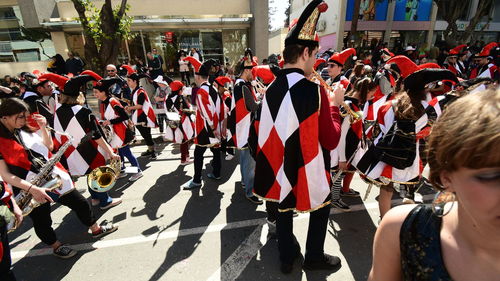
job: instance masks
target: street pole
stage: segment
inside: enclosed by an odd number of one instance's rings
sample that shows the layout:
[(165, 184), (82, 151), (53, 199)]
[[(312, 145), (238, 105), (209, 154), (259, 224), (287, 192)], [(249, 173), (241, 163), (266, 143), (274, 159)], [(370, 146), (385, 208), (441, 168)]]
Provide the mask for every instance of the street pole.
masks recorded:
[[(357, 31), (358, 20), (359, 16), (360, 4), (361, 0), (355, 0), (351, 24), (351, 28), (350, 35), (353, 40), (354, 42), (355, 34)], [(355, 47), (354, 43), (351, 47)]]

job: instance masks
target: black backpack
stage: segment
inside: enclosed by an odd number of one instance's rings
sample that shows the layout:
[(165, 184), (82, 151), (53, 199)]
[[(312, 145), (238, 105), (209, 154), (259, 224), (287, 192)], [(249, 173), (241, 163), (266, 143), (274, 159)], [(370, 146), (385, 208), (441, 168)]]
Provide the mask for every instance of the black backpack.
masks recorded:
[(414, 162), (416, 155), (416, 145), (415, 122), (410, 120), (396, 120), (389, 130), (375, 146), (375, 150), (379, 160), (397, 169), (404, 169), (410, 167)]

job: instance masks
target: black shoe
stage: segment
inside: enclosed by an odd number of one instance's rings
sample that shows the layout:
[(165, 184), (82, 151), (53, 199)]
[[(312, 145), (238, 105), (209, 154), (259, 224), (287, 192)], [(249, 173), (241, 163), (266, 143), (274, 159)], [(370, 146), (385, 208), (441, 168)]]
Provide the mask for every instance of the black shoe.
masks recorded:
[(215, 180), (220, 180), (221, 178), (220, 176), (216, 176), (212, 173), (208, 173), (207, 176), (209, 178)]
[(154, 155), (154, 151), (147, 150), (147, 151), (141, 153), (141, 156), (147, 156)]
[(246, 197), (247, 199), (253, 203), (254, 203), (258, 205), (262, 205), (263, 203), (263, 201), (258, 198), (258, 197), (254, 195), (250, 197)]
[(295, 254), (290, 263), (288, 262), (281, 262), (280, 269), (283, 274), (288, 274), (292, 272), (293, 268), (294, 261), (300, 257), (301, 257), (301, 255), (300, 246), (297, 244), (295, 244)]
[(348, 189), (350, 190), (346, 192), (341, 191), (343, 190), (340, 191), (340, 195), (346, 197), (359, 197), (360, 195), (360, 193), (359, 192), (352, 189)]
[(330, 203), (332, 207), (344, 212), (349, 212), (351, 211), (350, 207), (346, 203), (341, 200), (343, 199), (339, 199), (335, 201), (331, 201), (331, 203)]
[(303, 269), (310, 270), (332, 270), (337, 268), (341, 265), (341, 261), (339, 257), (326, 254), (324, 254), (323, 258), (319, 260), (313, 261), (304, 260)]
[(155, 152), (154, 151), (150, 154), (150, 158), (153, 160), (156, 160), (157, 158), (157, 156)]

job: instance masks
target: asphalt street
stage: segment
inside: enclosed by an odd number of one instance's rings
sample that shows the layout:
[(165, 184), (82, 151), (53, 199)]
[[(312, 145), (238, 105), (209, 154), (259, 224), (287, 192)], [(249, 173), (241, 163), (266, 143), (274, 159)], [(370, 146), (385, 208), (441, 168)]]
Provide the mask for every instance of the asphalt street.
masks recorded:
[[(36, 237), (30, 219), (26, 219), (22, 227), (10, 235), (14, 271), (20, 280), (231, 280), (366, 280), (371, 264), (372, 241), (378, 220), (378, 210), (375, 198), (378, 192), (375, 187), (365, 202), (358, 198), (346, 198), (347, 202), (353, 207), (350, 213), (339, 213), (332, 211), (325, 244), (325, 252), (342, 257), (342, 267), (335, 272), (317, 271), (303, 271), (298, 260), (292, 273), (285, 276), (279, 270), (277, 244), (265, 221), (265, 205), (258, 206), (246, 200), (240, 181), (241, 177), (237, 157), (230, 161), (223, 161), (222, 179), (218, 181), (205, 178), (203, 188), (192, 191), (181, 190), (180, 186), (193, 175), (193, 165), (180, 166), (180, 152), (177, 145), (162, 143), (155, 147), (160, 154), (155, 162), (143, 157), (139, 158), (145, 176), (133, 183), (128, 182), (128, 178), (120, 179), (111, 192), (112, 196), (122, 196), (123, 204), (105, 211), (93, 206), (98, 221), (111, 221), (120, 224), (118, 231), (97, 241), (92, 238), (73, 212), (66, 207), (58, 204), (53, 205), (53, 226), (60, 240), (72, 244), (80, 253), (67, 261), (52, 256), (51, 251)], [(308, 214), (300, 214), (294, 221), (294, 232), (304, 251), (308, 222)], [(351, 185), (364, 195), (368, 186), (356, 176)], [(77, 187), (85, 197), (89, 197), (84, 177), (77, 181)], [(146, 146), (136, 146), (132, 148), (136, 155), (145, 150)], [(210, 171), (210, 151), (206, 155), (206, 170)], [(395, 199), (396, 205), (401, 200)]]

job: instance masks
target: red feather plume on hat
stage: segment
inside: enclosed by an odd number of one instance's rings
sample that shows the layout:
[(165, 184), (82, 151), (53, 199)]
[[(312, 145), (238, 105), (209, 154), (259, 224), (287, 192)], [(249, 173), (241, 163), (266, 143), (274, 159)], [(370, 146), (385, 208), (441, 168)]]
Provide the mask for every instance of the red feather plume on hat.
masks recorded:
[(254, 80), (258, 79), (256, 78), (258, 77), (262, 80), (264, 84), (270, 84), (275, 78), (275, 76), (268, 65), (261, 65), (253, 68), (252, 69), (252, 75)]
[(418, 66), (420, 69), (435, 68), (442, 68), (436, 63), (432, 63), (433, 62), (429, 63), (425, 63)]
[(478, 57), (488, 57), (490, 55), (490, 51), (494, 48), (498, 46), (499, 45), (495, 42), (491, 42), (484, 47), (480, 53), (475, 56)]
[(37, 79), (41, 81), (48, 80), (54, 83), (58, 86), (60, 90), (64, 90), (64, 87), (69, 78), (53, 73), (48, 73), (40, 76), (40, 77)]
[(313, 68), (314, 68), (315, 71), (319, 66), (320, 65), (326, 62), (326, 60), (322, 58), (318, 58), (320, 59), (316, 59), (316, 61)]
[(283, 59), (282, 60), (278, 62), (278, 66), (281, 68), (285, 67), (284, 66), (284, 62), (285, 63)]
[(169, 86), (173, 92), (178, 91), (184, 87), (184, 84), (180, 81), (176, 80), (172, 82), (169, 85)]
[(199, 70), (202, 64), (200, 61), (195, 58), (191, 56), (189, 56), (182, 59), (185, 61), (187, 61), (193, 65), (195, 72), (199, 72)]
[(461, 44), (463, 45), (460, 45), (454, 48), (449, 51), (449, 55), (457, 55), (461, 52), (463, 48), (467, 47), (467, 45), (465, 44)]
[(130, 75), (136, 72), (131, 66), (127, 65), (122, 65), (121, 68), (123, 68), (127, 70), (127, 75)]
[(230, 83), (231, 81), (232, 80), (228, 77), (224, 76), (220, 76), (215, 79), (215, 80), (220, 86), (224, 86), (226, 83)]
[(394, 57), (387, 61), (387, 64), (391, 64), (393, 63), (397, 65), (400, 70), (400, 75), (404, 78), (408, 77), (411, 74), (421, 69), (412, 61), (407, 57), (405, 56), (399, 55)]
[(353, 48), (348, 48), (339, 53), (334, 53), (329, 59), (329, 61), (338, 63), (342, 65), (344, 65), (346, 60), (350, 57), (356, 55), (356, 50)]
[(80, 75), (89, 75), (93, 77), (98, 81), (103, 79), (100, 75), (91, 70), (85, 70), (81, 72)]

